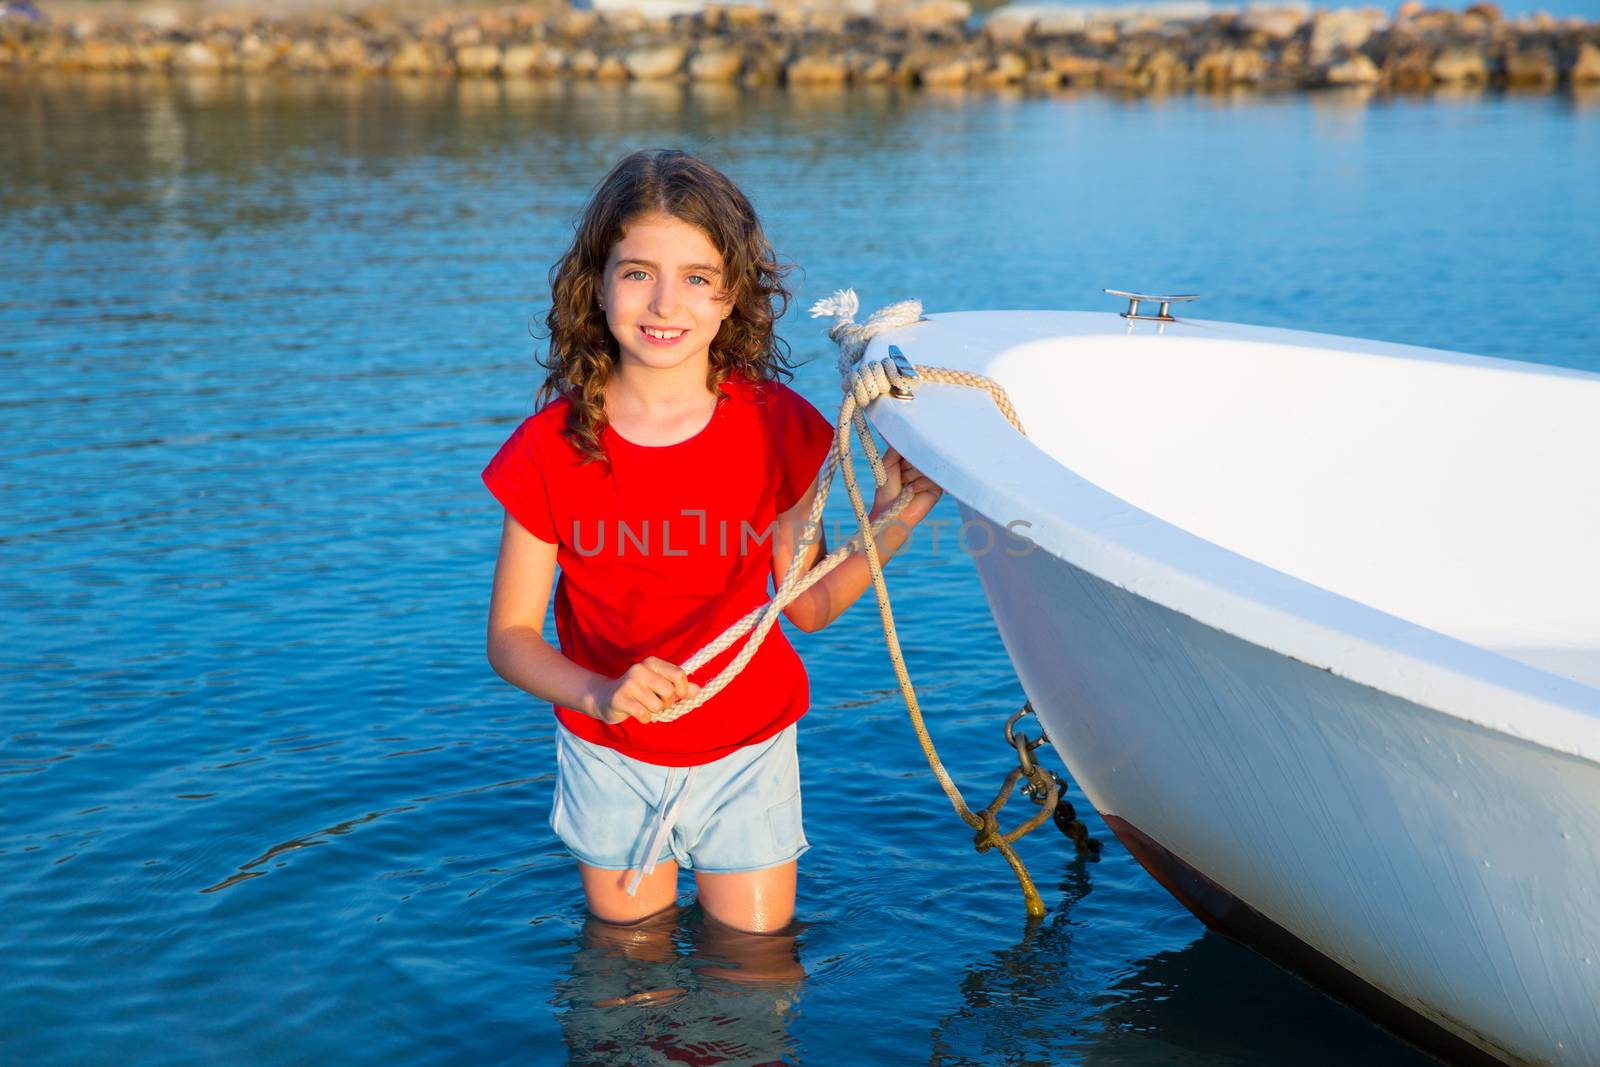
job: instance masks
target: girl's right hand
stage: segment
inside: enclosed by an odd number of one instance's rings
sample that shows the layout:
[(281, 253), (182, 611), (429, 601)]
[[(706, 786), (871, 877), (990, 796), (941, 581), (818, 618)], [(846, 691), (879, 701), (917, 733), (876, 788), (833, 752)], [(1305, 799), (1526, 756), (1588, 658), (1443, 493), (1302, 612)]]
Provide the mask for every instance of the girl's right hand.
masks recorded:
[(632, 718), (645, 723), (651, 722), (653, 717), (679, 701), (693, 696), (700, 692), (700, 685), (691, 682), (683, 669), (658, 657), (648, 657), (629, 668), (624, 674), (606, 684), (597, 696), (598, 718), (608, 724), (616, 724)]

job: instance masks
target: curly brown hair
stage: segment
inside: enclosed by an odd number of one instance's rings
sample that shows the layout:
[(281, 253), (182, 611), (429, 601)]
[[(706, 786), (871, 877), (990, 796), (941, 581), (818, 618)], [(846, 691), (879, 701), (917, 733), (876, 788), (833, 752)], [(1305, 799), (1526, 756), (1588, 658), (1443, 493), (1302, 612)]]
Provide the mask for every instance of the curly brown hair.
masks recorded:
[(700, 228), (721, 254), (732, 309), (711, 344), (707, 387), (714, 393), (736, 369), (758, 383), (791, 376), (788, 346), (775, 334), (775, 322), (786, 311), (792, 296), (782, 282), (793, 266), (779, 262), (748, 199), (728, 177), (700, 159), (677, 149), (638, 150), (622, 158), (600, 182), (576, 226), (574, 240), (550, 272), (552, 306), (546, 317), (548, 356), (537, 360), (547, 373), (534, 401), (539, 408), (558, 396), (571, 402), (563, 435), (587, 461), (609, 462), (599, 438), (606, 423), (603, 392), (620, 353), (600, 305), (604, 269), (614, 246), (623, 238), (627, 226), (645, 214), (663, 213)]

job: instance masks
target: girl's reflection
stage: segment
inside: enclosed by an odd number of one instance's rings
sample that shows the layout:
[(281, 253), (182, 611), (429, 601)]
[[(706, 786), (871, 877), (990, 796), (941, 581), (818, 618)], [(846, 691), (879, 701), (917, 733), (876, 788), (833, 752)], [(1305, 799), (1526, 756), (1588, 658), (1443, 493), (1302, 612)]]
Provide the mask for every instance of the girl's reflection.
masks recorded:
[(797, 946), (804, 924), (795, 923), (778, 934), (752, 934), (722, 925), (695, 907), (674, 906), (633, 925), (616, 925), (588, 917), (566, 977), (557, 984), (554, 996), (571, 1063), (610, 1065), (710, 1063), (748, 1065), (797, 1062), (798, 1054), (788, 1030), (805, 976)]

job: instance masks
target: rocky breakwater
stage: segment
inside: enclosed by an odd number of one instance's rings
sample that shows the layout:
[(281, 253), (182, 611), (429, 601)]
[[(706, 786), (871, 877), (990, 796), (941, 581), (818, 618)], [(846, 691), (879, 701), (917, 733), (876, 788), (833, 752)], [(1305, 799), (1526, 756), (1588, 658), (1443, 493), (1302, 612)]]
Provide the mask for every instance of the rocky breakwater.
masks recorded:
[(1396, 9), (1214, 9), (1203, 3), (1121, 9), (1011, 4), (976, 18), (965, 0), (919, 0), (893, 7), (892, 1), (870, 15), (827, 5), (717, 6), (660, 20), (625, 11), (519, 6), (400, 15), (374, 8), (354, 13), (272, 14), (227, 9), (188, 19), (171, 14), (50, 16), (28, 6), (0, 4), (0, 66), (78, 70), (132, 70), (214, 74), (263, 73), (690, 81), (805, 86), (887, 83), (941, 87), (1087, 88), (1131, 92), (1256, 88), (1274, 90), (1362, 86), (1398, 92), (1469, 86), (1544, 91), (1600, 85), (1600, 23), (1538, 15), (1507, 20), (1493, 4), (1478, 3), (1460, 11), (1424, 8), (1413, 1)]

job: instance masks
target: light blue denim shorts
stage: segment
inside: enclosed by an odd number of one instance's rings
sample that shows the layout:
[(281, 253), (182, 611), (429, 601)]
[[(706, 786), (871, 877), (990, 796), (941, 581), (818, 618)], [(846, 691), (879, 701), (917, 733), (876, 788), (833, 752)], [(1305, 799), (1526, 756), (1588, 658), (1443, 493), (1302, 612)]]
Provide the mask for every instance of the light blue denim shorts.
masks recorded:
[(659, 862), (674, 858), (680, 866), (710, 873), (735, 873), (764, 869), (791, 861), (810, 848), (803, 831), (795, 723), (764, 741), (698, 767), (669, 767), (646, 763), (578, 737), (557, 722), (557, 779), (549, 826), (578, 860), (595, 868), (636, 871), (635, 882)]

